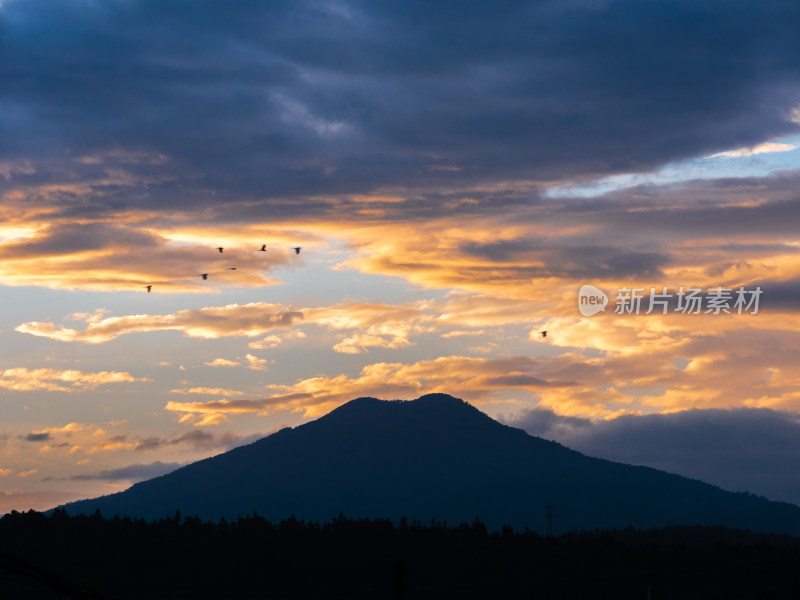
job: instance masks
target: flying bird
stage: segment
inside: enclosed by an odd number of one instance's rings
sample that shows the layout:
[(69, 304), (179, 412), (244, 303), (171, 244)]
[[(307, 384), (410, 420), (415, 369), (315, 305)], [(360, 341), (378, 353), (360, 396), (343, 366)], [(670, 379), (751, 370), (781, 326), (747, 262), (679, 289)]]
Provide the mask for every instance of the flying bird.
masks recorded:
[(294, 249), (296, 254), (299, 255), (301, 250), (301, 247), (296, 247), (292, 248)]
[(543, 338), (546, 338), (547, 334), (547, 333), (546, 329), (545, 331), (541, 331), (540, 333)]
[(216, 249), (221, 253), (223, 253), (224, 248), (222, 247), (217, 247)]
[(207, 280), (208, 276), (208, 273), (202, 273), (204, 274), (200, 274), (203, 280)]
[(151, 291), (152, 285), (148, 285), (144, 286), (146, 287), (148, 293), (152, 292)]
[(263, 244), (260, 250), (258, 250), (264, 252), (268, 251), (266, 249), (266, 244)]
[(235, 267), (229, 267), (228, 270), (237, 270), (237, 268)]

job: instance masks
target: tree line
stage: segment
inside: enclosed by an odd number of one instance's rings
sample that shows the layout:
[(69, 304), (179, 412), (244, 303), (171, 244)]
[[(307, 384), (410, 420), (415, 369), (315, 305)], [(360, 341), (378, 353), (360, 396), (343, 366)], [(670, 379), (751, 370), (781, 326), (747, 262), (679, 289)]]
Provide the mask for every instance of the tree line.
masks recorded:
[(206, 521), (176, 512), (173, 518), (149, 521), (99, 514), (70, 516), (61, 509), (48, 514), (11, 512), (0, 520), (0, 588), (37, 578), (37, 589), (62, 588), (55, 597), (107, 599), (148, 598), (556, 598), (610, 597), (639, 599), (800, 597), (800, 538), (713, 527), (689, 527), (643, 530), (630, 529), (574, 532), (548, 537), (532, 530), (515, 531), (509, 526), (490, 532), (480, 520), (457, 524), (381, 519), (350, 519), (342, 515), (326, 523), (300, 521), (292, 517), (275, 524), (255, 513), (235, 520)]

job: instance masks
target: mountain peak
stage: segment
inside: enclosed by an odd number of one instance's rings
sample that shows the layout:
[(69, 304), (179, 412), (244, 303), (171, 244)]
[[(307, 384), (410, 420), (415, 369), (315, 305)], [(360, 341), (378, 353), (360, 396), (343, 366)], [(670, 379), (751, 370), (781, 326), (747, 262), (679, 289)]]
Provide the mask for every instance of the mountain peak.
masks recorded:
[(413, 400), (382, 400), (372, 397), (360, 397), (345, 403), (319, 419), (318, 421), (326, 421), (367, 417), (382, 418), (390, 413), (397, 418), (401, 415), (418, 419), (435, 418), (433, 416), (457, 418), (469, 415), (480, 415), (488, 421), (492, 420), (469, 403), (463, 400), (444, 393), (430, 393)]
[(435, 405), (457, 407), (472, 406), (463, 400), (444, 393), (430, 393), (421, 396), (413, 400), (383, 400), (373, 397), (360, 397), (349, 401), (339, 407), (332, 412), (348, 406), (353, 407), (359, 407), (395, 404), (412, 405)]
[(454, 407), (471, 406), (471, 405), (463, 400), (444, 393), (431, 393), (421, 396), (412, 402), (423, 404), (435, 404), (443, 406), (450, 406)]
[(424, 395), (414, 400), (382, 400), (372, 397), (361, 397), (345, 403), (319, 419), (301, 425), (296, 429), (311, 430), (327, 430), (333, 433), (348, 435), (351, 430), (370, 430), (379, 435), (388, 435), (392, 437), (413, 436), (424, 430), (428, 431), (437, 430), (441, 440), (455, 435), (461, 437), (469, 433), (476, 436), (508, 428), (498, 423), (464, 400), (442, 393), (433, 393)]

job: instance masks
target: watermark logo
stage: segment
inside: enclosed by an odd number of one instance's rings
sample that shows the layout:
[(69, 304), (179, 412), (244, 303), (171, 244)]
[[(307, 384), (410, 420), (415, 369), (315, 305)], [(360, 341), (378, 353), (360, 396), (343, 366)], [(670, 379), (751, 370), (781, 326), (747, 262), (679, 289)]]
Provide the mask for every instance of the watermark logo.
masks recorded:
[[(619, 288), (616, 293), (614, 312), (619, 315), (638, 314), (648, 315), (654, 312), (665, 315), (669, 312), (685, 314), (747, 314), (758, 315), (760, 298), (764, 291), (759, 287), (748, 289), (741, 287), (737, 289), (720, 287), (704, 289), (681, 286), (677, 292), (670, 292), (667, 287), (662, 287), (660, 291), (651, 287), (648, 294), (645, 288)], [(601, 290), (594, 286), (586, 284), (581, 287), (578, 294), (578, 303), (581, 314), (585, 316), (591, 316), (604, 311), (609, 301), (608, 296)]]
[(592, 285), (586, 284), (581, 287), (578, 293), (578, 304), (579, 310), (583, 316), (591, 316), (604, 311), (609, 301), (608, 297), (603, 291)]

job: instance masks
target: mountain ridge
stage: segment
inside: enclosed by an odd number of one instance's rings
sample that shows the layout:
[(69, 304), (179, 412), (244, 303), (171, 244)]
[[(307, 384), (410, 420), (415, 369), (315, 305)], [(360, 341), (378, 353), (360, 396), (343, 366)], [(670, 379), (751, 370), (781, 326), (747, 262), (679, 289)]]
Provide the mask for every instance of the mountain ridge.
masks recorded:
[(546, 505), (553, 505), (556, 530), (606, 527), (688, 525), (697, 523), (800, 534), (800, 507), (739, 493), (728, 492), (709, 484), (661, 471), (594, 458), (498, 422), (468, 403), (445, 394), (429, 394), (412, 401), (385, 401), (370, 397), (357, 398), (308, 423), (284, 429), (252, 443), (194, 463), (112, 495), (63, 505), (69, 513), (91, 513), (98, 509), (107, 516), (118, 514), (151, 519), (169, 516), (176, 511), (213, 520), (257, 513), (274, 520), (290, 517), (327, 521), (342, 513), (352, 518), (377, 517), (472, 521), (476, 516), (495, 529), (505, 524), (544, 530)]

